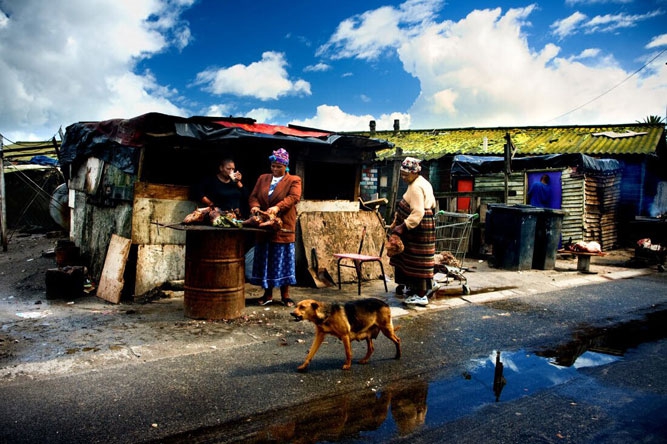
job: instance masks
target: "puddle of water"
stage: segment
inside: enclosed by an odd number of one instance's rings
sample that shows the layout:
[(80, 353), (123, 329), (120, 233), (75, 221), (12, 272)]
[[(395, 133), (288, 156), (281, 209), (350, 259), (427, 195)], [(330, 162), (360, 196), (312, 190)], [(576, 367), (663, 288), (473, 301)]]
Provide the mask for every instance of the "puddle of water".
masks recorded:
[(322, 399), (289, 409), (289, 414), (271, 412), (218, 426), (164, 439), (160, 442), (190, 442), (197, 436), (197, 442), (257, 443), (262, 442), (286, 443), (291, 442), (383, 442), (407, 435), (421, 428), (434, 428), (466, 416), (487, 405), (497, 402), (505, 402), (534, 394), (582, 376), (579, 369), (610, 364), (618, 360), (630, 348), (667, 337), (667, 310), (647, 315), (644, 319), (620, 324), (606, 328), (586, 328), (576, 332), (571, 341), (552, 349), (531, 352), (523, 350), (510, 352), (492, 351), (488, 356), (470, 361), (459, 376), (430, 381), (416, 379), (402, 380), (383, 387), (381, 391), (367, 391)]
[(622, 356), (629, 349), (634, 348), (643, 343), (656, 341), (667, 337), (667, 310), (660, 310), (647, 314), (644, 318), (626, 322), (605, 328), (583, 326), (575, 331), (572, 340), (558, 346), (538, 352), (540, 356), (551, 358), (557, 365), (569, 366), (579, 362), (579, 356), (586, 351), (594, 351), (608, 355)]
[(520, 287), (514, 286), (507, 286), (505, 287), (491, 287), (481, 288), (476, 290), (472, 290), (470, 293), (471, 295), (482, 294), (493, 292), (507, 291), (511, 290), (515, 290), (519, 288)]

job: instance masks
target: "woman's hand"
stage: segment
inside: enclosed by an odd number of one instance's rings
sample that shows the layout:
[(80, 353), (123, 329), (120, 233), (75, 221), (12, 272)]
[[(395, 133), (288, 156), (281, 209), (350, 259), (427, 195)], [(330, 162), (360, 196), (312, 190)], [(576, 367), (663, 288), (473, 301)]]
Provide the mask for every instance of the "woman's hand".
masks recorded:
[(400, 236), (403, 235), (406, 229), (405, 225), (404, 223), (400, 223), (402, 224), (393, 227), (392, 230), (392, 234), (396, 234)]
[(256, 215), (260, 210), (260, 208), (258, 207), (252, 207), (250, 210), (251, 215)]
[(278, 206), (271, 206), (267, 211), (267, 213), (271, 214), (276, 215), (278, 214), (280, 210)]

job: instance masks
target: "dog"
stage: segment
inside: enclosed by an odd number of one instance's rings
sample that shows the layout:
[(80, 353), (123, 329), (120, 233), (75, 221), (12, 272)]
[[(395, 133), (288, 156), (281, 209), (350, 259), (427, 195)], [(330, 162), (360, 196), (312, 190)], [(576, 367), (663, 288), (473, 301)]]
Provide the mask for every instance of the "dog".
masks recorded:
[(399, 328), (394, 328), (392, 321), (390, 307), (384, 301), (374, 298), (368, 298), (348, 302), (343, 305), (335, 303), (329, 304), (310, 299), (300, 301), (291, 314), (296, 321), (307, 320), (312, 322), (315, 326), (315, 337), (305, 361), (296, 369), (301, 372), (305, 372), (327, 334), (333, 335), (342, 341), (345, 349), (345, 362), (342, 368), (346, 370), (351, 368), (352, 355), (351, 340), (365, 340), (367, 344), (367, 352), (365, 357), (358, 362), (362, 364), (367, 364), (374, 350), (373, 341), (381, 332), (395, 344), (396, 350), (395, 359), (399, 359), (401, 355), (401, 342), (394, 332)]

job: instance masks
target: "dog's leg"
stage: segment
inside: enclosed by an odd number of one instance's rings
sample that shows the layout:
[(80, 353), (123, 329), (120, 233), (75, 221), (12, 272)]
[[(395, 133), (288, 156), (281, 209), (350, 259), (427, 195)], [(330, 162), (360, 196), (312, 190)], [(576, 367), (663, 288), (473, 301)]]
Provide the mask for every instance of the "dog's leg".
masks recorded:
[(391, 327), (381, 329), (381, 330), (385, 336), (391, 340), (395, 344), (396, 350), (395, 359), (400, 359), (401, 355), (401, 341), (395, 333), (393, 326), (389, 326)]
[(374, 351), (374, 345), (372, 340), (369, 336), (369, 338), (366, 338), (367, 346), (367, 352), (365, 357), (358, 362), (361, 364), (367, 364), (370, 358)]
[(305, 360), (304, 363), (297, 368), (298, 371), (302, 372), (306, 371), (307, 367), (318, 350), (324, 339), (325, 335), (317, 331), (313, 343)]
[(344, 370), (348, 370), (351, 368), (352, 354), (351, 345), (351, 341), (349, 335), (344, 335), (341, 339), (343, 343), (345, 351), (346, 359), (346, 360), (342, 368)]

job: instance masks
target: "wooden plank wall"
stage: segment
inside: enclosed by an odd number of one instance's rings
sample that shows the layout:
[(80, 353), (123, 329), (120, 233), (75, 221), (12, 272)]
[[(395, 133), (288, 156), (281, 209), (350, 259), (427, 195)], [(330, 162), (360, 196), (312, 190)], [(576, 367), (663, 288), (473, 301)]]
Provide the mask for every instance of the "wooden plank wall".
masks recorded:
[[(493, 194), (504, 190), (505, 184), (504, 174), (493, 174), (475, 177), (474, 191), (481, 193), (489, 192), (487, 196), (483, 196), (480, 201), (480, 205), (492, 203), (503, 203), (503, 201)], [(524, 195), (525, 187), (524, 172), (513, 173), (509, 176), (508, 187), (509, 195), (507, 205), (521, 204), (525, 203)], [(474, 211), (479, 212), (479, 209)]]
[(562, 196), (561, 209), (566, 212), (561, 227), (562, 238), (565, 243), (570, 239), (574, 242), (579, 241), (584, 239), (584, 215), (585, 183), (584, 176), (575, 172), (571, 168), (567, 168), (561, 172), (561, 180)]
[(603, 251), (612, 249), (616, 247), (618, 243), (618, 233), (617, 226), (621, 189), (621, 177), (618, 173), (613, 175), (601, 176), (588, 175), (585, 180), (586, 208), (584, 225), (585, 229), (584, 238), (585, 241), (596, 241), (600, 243)]
[(186, 186), (140, 182), (134, 184), (134, 202), (132, 214), (132, 243), (137, 249), (136, 278), (134, 284), (134, 298), (138, 299), (154, 288), (158, 287), (165, 282), (172, 280), (184, 279), (185, 271), (185, 231), (168, 228), (160, 225), (168, 225), (181, 223), (184, 217), (196, 208), (196, 202), (189, 200), (190, 189)]

